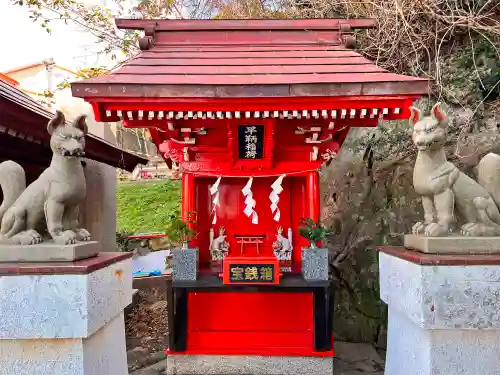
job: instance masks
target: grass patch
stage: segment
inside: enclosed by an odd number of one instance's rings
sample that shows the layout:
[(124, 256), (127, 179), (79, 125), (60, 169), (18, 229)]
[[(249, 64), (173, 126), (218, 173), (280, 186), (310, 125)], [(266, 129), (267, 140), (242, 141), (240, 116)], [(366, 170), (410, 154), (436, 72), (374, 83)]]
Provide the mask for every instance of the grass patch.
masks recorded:
[(181, 193), (181, 181), (177, 180), (173, 181), (169, 180), (158, 182), (144, 182), (122, 183), (117, 186), (117, 232), (122, 233), (127, 232), (136, 233), (166, 232), (168, 222), (172, 214), (180, 217)]

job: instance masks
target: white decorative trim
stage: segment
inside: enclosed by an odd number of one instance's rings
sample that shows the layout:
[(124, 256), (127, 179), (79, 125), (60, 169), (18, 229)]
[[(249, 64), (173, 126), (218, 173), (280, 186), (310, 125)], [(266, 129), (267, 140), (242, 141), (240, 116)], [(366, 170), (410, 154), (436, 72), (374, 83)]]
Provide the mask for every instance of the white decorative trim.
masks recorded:
[(402, 113), (402, 109), (399, 107), (388, 108), (362, 108), (358, 109), (354, 108), (326, 109), (303, 110), (297, 109), (280, 110), (246, 111), (183, 111), (161, 110), (139, 110), (135, 111), (109, 110), (105, 110), (105, 116), (109, 118), (115, 115), (121, 120), (126, 113), (126, 118), (130, 120), (134, 119), (151, 121), (157, 119), (179, 120), (202, 119), (238, 119), (242, 118), (251, 119), (273, 118), (278, 119), (317, 119), (334, 120), (338, 118), (345, 119), (353, 119), (358, 118), (362, 119), (368, 116), (372, 119), (377, 116), (382, 117), (391, 114), (398, 115)]

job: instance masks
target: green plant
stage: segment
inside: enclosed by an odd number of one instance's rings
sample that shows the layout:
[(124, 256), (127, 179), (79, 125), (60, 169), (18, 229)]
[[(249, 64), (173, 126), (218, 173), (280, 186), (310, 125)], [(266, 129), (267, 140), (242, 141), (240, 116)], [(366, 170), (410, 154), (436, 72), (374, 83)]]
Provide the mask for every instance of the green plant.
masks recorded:
[(128, 183), (118, 184), (116, 198), (117, 196), (117, 232), (128, 232), (132, 234), (153, 233), (163, 233), (167, 224), (170, 222), (172, 217), (180, 218), (181, 182), (168, 180), (159, 182), (152, 182), (141, 180)]
[(315, 222), (310, 218), (301, 218), (300, 221), (299, 234), (303, 237), (310, 241), (312, 247), (315, 243), (324, 239), (328, 236), (332, 234), (332, 231), (322, 226), (319, 221)]
[(191, 228), (193, 226), (196, 224), (196, 212), (188, 212), (186, 220), (182, 220), (175, 215), (171, 215), (169, 225), (165, 233), (171, 243), (179, 245), (186, 247), (189, 242), (194, 240), (198, 234), (197, 231)]

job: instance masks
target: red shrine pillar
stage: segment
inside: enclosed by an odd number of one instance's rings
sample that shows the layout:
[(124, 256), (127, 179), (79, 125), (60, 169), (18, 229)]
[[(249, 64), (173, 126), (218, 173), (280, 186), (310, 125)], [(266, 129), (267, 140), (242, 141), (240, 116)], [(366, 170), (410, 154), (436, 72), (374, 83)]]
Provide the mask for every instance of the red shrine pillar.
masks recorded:
[(312, 172), (308, 172), (307, 176), (306, 185), (306, 195), (307, 199), (306, 210), (306, 216), (314, 220), (315, 222), (318, 221), (320, 214), (320, 192), (319, 173), (316, 171)]
[[(307, 199), (306, 208), (306, 216), (312, 219), (316, 222), (320, 219), (320, 190), (319, 173), (316, 171), (312, 172), (308, 172), (306, 179), (306, 195)], [(316, 245), (321, 246), (321, 242)]]
[[(196, 211), (196, 185), (195, 176), (190, 173), (182, 173), (182, 199), (181, 214), (182, 220), (194, 219), (197, 220), (197, 217), (190, 217), (189, 212), (193, 212)], [(195, 230), (194, 225), (190, 224), (189, 227)]]

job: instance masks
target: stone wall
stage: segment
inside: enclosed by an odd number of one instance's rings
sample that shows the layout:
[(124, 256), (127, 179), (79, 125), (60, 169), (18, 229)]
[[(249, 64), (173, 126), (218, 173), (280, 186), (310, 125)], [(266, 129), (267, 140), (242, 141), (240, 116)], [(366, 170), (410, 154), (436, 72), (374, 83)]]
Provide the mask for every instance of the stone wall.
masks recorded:
[(88, 159), (85, 169), (84, 167), (87, 185), (87, 195), (86, 200), (82, 208), (81, 216), (82, 224), (91, 234), (93, 239), (99, 241), (102, 246), (102, 251), (116, 251), (116, 169), (108, 165)]

